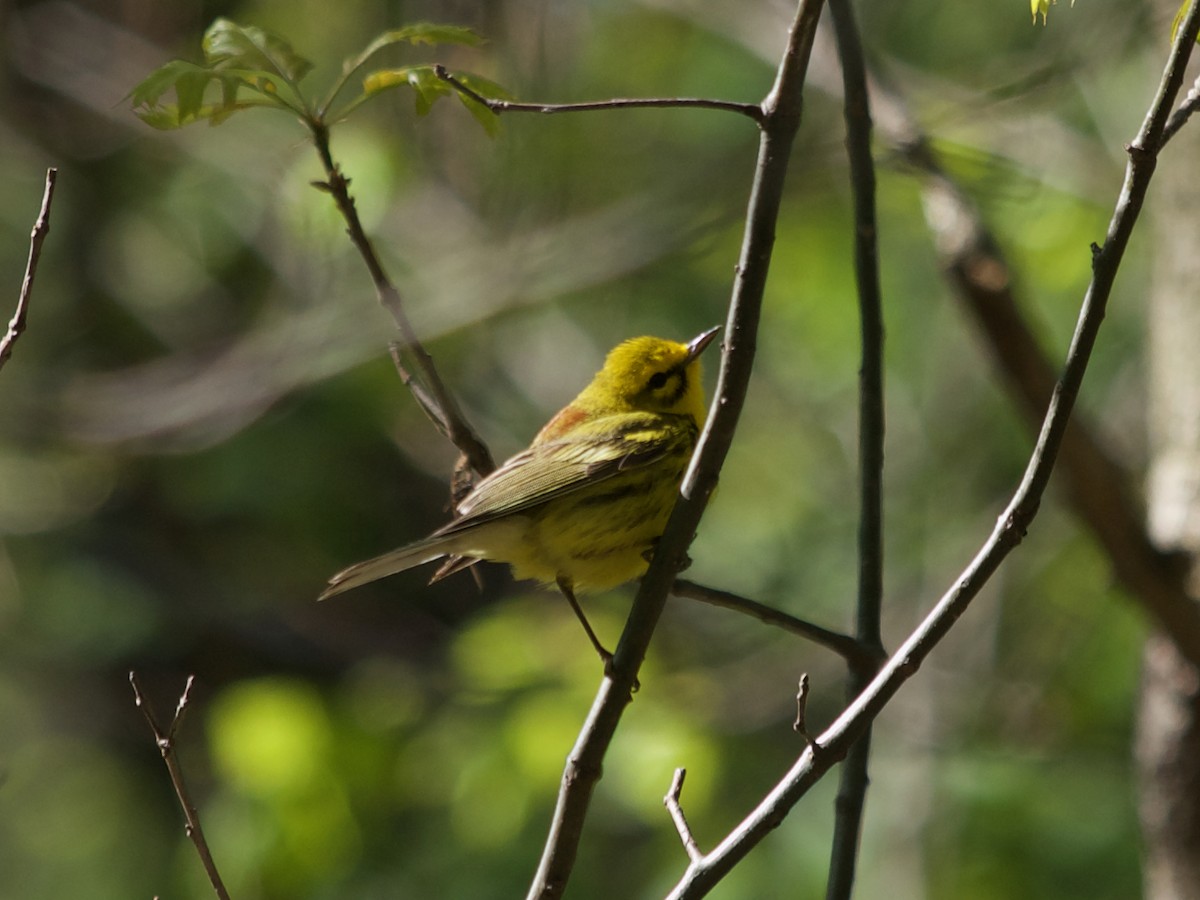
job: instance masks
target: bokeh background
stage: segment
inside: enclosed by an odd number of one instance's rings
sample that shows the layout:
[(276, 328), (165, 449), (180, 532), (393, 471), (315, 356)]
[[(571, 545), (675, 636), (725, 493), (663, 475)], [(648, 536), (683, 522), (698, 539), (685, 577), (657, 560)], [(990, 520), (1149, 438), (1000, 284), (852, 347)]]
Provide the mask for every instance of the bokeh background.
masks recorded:
[[(179, 750), (215, 856), (235, 898), (481, 898), (521, 896), (535, 868), (562, 766), (601, 673), (568, 608), (554, 595), (491, 573), (482, 592), (468, 574), (426, 588), (426, 572), (411, 572), (318, 606), (314, 597), (333, 570), (424, 534), (445, 520), (454, 453), (422, 417), (387, 357), (393, 332), (328, 197), (308, 185), (322, 173), (300, 126), (280, 113), (255, 112), (169, 134), (144, 127), (121, 99), (153, 68), (172, 58), (199, 59), (200, 34), (218, 14), (280, 32), (315, 63), (315, 92), (379, 30), (424, 19), (472, 26), (489, 39), (482, 49), (390, 50), (385, 62), (437, 59), (489, 76), (528, 100), (684, 95), (756, 101), (769, 89), (791, 8), (779, 2), (508, 0), (493, 2), (47, 0), (0, 5), (0, 310), (14, 306), (47, 165), (59, 167), (58, 192), (27, 331), (0, 377), (0, 896), (18, 898), (210, 897), (163, 767), (127, 682), (134, 669), (164, 718), (191, 672), (197, 679)], [(379, 97), (333, 131), (333, 149), (419, 332), (498, 458), (517, 450), (590, 377), (611, 345), (640, 332), (684, 339), (723, 319), (757, 144), (754, 126), (732, 114), (669, 110), (507, 118), (493, 139), (452, 102), (419, 119), (405, 93)], [(1139, 889), (1129, 742), (1143, 618), (1115, 588), (1104, 559), (1052, 495), (1026, 543), (878, 723), (858, 894), (864, 898), (1129, 898)], [(1045, 346), (1059, 359), (1120, 181), (1123, 152), (1152, 94), (1166, 39), (1140, 4), (1092, 0), (1031, 27), (1026, 3), (859, 3), (868, 52), (895, 80), (1000, 235)], [(850, 629), (855, 583), (856, 320), (841, 112), (827, 68), (810, 90), (777, 242), (752, 393), (716, 499), (693, 546), (690, 578), (764, 601), (833, 628)], [(676, 765), (689, 769), (683, 802), (701, 846), (712, 846), (743, 816), (803, 748), (790, 728), (799, 673), (813, 678), (810, 722), (828, 723), (842, 702), (844, 667), (825, 651), (731, 613), (673, 599), (604, 772), (570, 897), (653, 897), (674, 884), (686, 861), (661, 801)], [(888, 348), (886, 643), (894, 647), (973, 554), (1016, 484), (1031, 442), (938, 272), (913, 179), (881, 146), (879, 197)], [(1135, 470), (1143, 459), (1142, 330), (1145, 237), (1123, 271), (1082, 403)], [(822, 897), (835, 781), (828, 778), (713, 895), (724, 898)], [(587, 602), (594, 624), (614, 643), (632, 592), (627, 587)]]

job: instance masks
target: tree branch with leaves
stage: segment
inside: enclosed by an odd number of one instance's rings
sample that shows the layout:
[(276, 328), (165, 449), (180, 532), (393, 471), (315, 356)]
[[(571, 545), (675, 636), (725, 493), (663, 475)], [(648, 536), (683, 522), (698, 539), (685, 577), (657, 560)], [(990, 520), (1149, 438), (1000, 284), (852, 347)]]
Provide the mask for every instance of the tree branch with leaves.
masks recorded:
[[(688, 865), (670, 897), (703, 897), (786, 817), (813, 784), (838, 762), (847, 758), (827, 896), (850, 897), (856, 864), (871, 723), (949, 630), (1023, 537), (1038, 510), (1056, 460), (1068, 441), (1068, 424), (1118, 269), (1145, 198), (1159, 152), (1191, 101), (1171, 115), (1197, 29), (1196, 3), (1181, 20), (1159, 91), (1130, 150), (1126, 178), (1103, 245), (1095, 248), (1093, 273), (1061, 376), (1057, 379), (1024, 475), (987, 541), (922, 622), (884, 663), (879, 621), (882, 587), (883, 315), (879, 284), (867, 76), (850, 3), (830, 0), (844, 78), (848, 152), (855, 200), (855, 253), (862, 338), (859, 456), (860, 486), (858, 623), (852, 638), (791, 618), (753, 601), (676, 579), (734, 438), (753, 370), (764, 297), (792, 148), (801, 120), (803, 87), (820, 12), (821, 0), (800, 0), (771, 90), (759, 105), (698, 98), (647, 98), (552, 104), (517, 101), (492, 81), (434, 63), (364, 71), (383, 49), (401, 44), (476, 45), (479, 38), (464, 29), (423, 24), (386, 32), (348, 60), (321, 102), (312, 101), (300, 83), (313, 66), (278, 37), (219, 19), (204, 37), (205, 63), (169, 62), (135, 89), (130, 98), (148, 124), (168, 129), (204, 120), (215, 124), (244, 109), (267, 108), (292, 114), (305, 126), (320, 157), (324, 178), (314, 186), (331, 195), (372, 280), (378, 300), (392, 316), (418, 378), (396, 357), (398, 370), (419, 404), (477, 474), (494, 468), (486, 446), (468, 423), (404, 312), (403, 302), (359, 220), (349, 182), (331, 150), (331, 129), (385, 89), (412, 88), (418, 113), (427, 113), (437, 100), (454, 95), (491, 134), (500, 113), (578, 113), (640, 108), (701, 108), (749, 117), (760, 129), (758, 155), (724, 333), (724, 350), (711, 412), (667, 526), (636, 594), (619, 643), (564, 767), (556, 806), (529, 898), (561, 897), (571, 877), (603, 761), (629, 703), (669, 592), (725, 605), (812, 638), (846, 657), (851, 673), (847, 706), (831, 725), (813, 734), (807, 721), (807, 676), (801, 679), (796, 728), (805, 738), (805, 749), (759, 804), (709, 853), (700, 849), (684, 814), (681, 766), (665, 802), (687, 853)], [(172, 90), (176, 103), (162, 100)]]

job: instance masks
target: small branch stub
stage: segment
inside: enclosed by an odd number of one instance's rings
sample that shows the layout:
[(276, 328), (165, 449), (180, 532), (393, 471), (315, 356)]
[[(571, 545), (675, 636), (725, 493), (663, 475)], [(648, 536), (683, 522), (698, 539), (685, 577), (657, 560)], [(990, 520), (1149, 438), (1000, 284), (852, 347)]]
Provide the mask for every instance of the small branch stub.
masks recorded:
[(796, 697), (796, 716), (792, 726), (794, 731), (802, 737), (815, 755), (820, 748), (816, 741), (809, 733), (806, 722), (807, 702), (809, 694), (810, 680), (807, 673), (803, 673), (799, 679)]
[(671, 786), (664, 798), (664, 803), (671, 816), (684, 848), (692, 862), (698, 862), (704, 857), (692, 834), (681, 807), (680, 798), (682, 788), (686, 773), (685, 768), (676, 768)]

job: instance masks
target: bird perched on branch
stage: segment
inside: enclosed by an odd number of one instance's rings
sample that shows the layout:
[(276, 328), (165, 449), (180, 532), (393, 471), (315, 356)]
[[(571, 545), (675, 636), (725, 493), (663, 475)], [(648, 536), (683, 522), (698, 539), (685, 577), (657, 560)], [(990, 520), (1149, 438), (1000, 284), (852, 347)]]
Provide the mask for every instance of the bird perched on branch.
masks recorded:
[(632, 338), (615, 347), (589, 385), (543, 427), (529, 446), (483, 479), (457, 504), (457, 517), (425, 539), (349, 567), (332, 577), (320, 600), (445, 556), (432, 582), (484, 560), (511, 564), (515, 576), (559, 586), (607, 667), (612, 655), (601, 645), (577, 601), (575, 594), (605, 590), (645, 574), (657, 540), (666, 526), (706, 414), (699, 357), (720, 329), (712, 328), (686, 344), (653, 337)]

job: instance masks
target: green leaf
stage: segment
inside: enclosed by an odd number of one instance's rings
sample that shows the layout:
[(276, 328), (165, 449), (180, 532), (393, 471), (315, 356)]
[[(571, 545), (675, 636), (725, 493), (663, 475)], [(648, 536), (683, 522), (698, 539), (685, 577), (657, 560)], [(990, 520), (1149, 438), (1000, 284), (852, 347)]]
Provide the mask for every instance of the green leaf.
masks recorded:
[(414, 90), (417, 114), (426, 115), (434, 103), (452, 91), (451, 86), (437, 78), (432, 65), (421, 65), (376, 71), (365, 77), (363, 81), (364, 96), (370, 97), (384, 90), (400, 86), (409, 86)]
[[(1184, 0), (1173, 20), (1171, 28), (1170, 37), (1171, 43), (1174, 44), (1189, 7), (1189, 0)], [(1200, 34), (1197, 37), (1197, 43), (1200, 43)]]
[[(145, 122), (158, 129), (175, 129), (204, 118), (211, 118), (220, 107), (233, 107), (236, 99), (226, 83), (230, 77), (188, 62), (176, 60), (162, 66), (136, 86), (128, 96), (136, 114)], [(205, 106), (203, 100), (208, 85), (214, 81), (221, 82), (224, 99), (220, 106)], [(162, 97), (172, 90), (176, 93), (177, 104), (166, 104), (161, 102)]]
[(378, 70), (364, 77), (363, 82), (363, 90), (366, 97), (371, 97), (385, 90), (399, 86), (407, 85), (409, 73), (412, 67), (402, 67), (394, 69)]
[[(452, 75), (460, 82), (482, 97), (495, 100), (512, 100), (515, 96), (501, 85), (484, 77), (464, 72), (453, 72)], [(491, 137), (495, 137), (500, 131), (500, 116), (487, 106), (457, 90), (456, 94), (463, 105)]]
[(198, 75), (206, 79), (210, 77), (208, 71), (199, 66), (182, 60), (175, 60), (163, 65), (154, 71), (131, 90), (125, 99), (130, 101), (133, 106), (156, 106), (163, 94), (174, 88), (180, 80), (190, 76)]
[(409, 69), (407, 80), (409, 85), (414, 89), (417, 114), (423, 116), (427, 114), (437, 100), (450, 94), (452, 90), (450, 85), (438, 78), (432, 66), (417, 66)]
[[(487, 106), (455, 89), (450, 83), (438, 77), (432, 64), (374, 71), (363, 79), (363, 100), (388, 89), (400, 86), (410, 86), (415, 92), (415, 105), (418, 115), (426, 115), (436, 101), (451, 94), (457, 96), (464, 106), (492, 137), (499, 132), (499, 118)], [(454, 72), (453, 77), (481, 96), (491, 99), (512, 99), (512, 94), (501, 85), (484, 77), (468, 73)]]
[[(296, 88), (296, 82), (311, 69), (311, 63), (295, 53), (287, 42), (260, 29), (242, 27), (227, 19), (217, 19), (205, 33), (203, 44), (206, 62), (202, 65), (179, 60), (170, 62), (156, 70), (132, 90), (128, 98), (141, 119), (156, 128), (176, 128), (205, 119), (215, 125), (239, 110), (255, 106), (281, 109), (304, 115), (307, 104)], [(206, 103), (205, 97), (214, 82), (219, 88), (220, 100)], [(177, 104), (160, 102), (171, 89), (175, 92)], [(241, 90), (250, 91), (254, 96), (238, 98)]]
[[(1031, 8), (1033, 16), (1033, 21), (1035, 25), (1039, 14), (1042, 16), (1043, 24), (1046, 25), (1048, 11), (1050, 6), (1057, 2), (1057, 0), (1031, 0)], [(1071, 6), (1074, 7), (1074, 0), (1071, 0)]]
[(212, 69), (235, 68), (239, 69), (260, 70), (279, 76), (293, 86), (311, 70), (313, 63), (296, 53), (288, 41), (256, 27), (239, 25), (228, 19), (218, 17), (205, 33), (202, 45), (206, 59)]
[(481, 96), (490, 100), (501, 100), (510, 101), (516, 99), (514, 94), (502, 85), (485, 77), (469, 72), (454, 71), (449, 73), (457, 80)]
[(478, 46), (483, 40), (478, 34), (464, 27), (423, 23), (413, 25), (387, 31), (379, 35), (359, 54), (344, 61), (343, 68), (344, 73), (349, 74), (361, 67), (374, 55), (384, 48), (399, 43), (436, 45), (441, 44), (457, 44), (469, 46)]
[[(288, 82), (281, 76), (267, 71), (226, 69), (218, 71), (184, 61), (172, 61), (156, 70), (132, 90), (128, 96), (136, 114), (146, 123), (158, 129), (175, 129), (203, 120), (218, 124), (236, 111), (252, 107), (268, 107), (298, 112), (296, 105), (287, 99), (295, 95)], [(220, 101), (205, 103), (205, 95), (213, 83), (219, 86)], [(172, 89), (175, 93), (177, 103), (162, 103), (162, 97)], [(239, 98), (239, 90), (253, 91), (253, 96)], [(280, 96), (281, 89), (287, 96)]]

